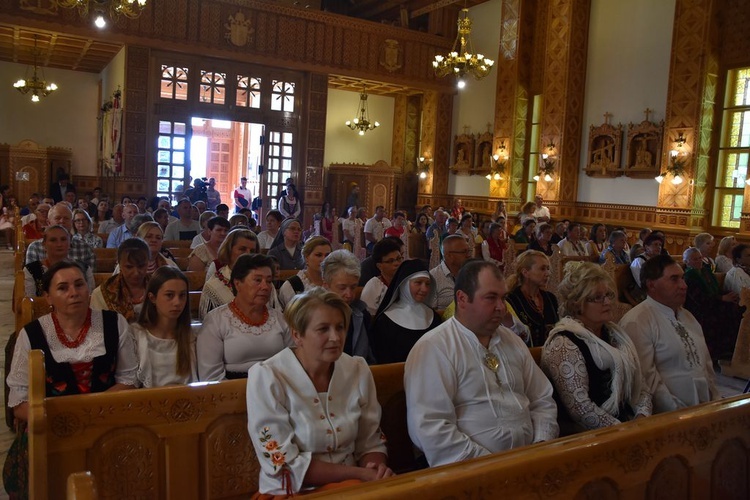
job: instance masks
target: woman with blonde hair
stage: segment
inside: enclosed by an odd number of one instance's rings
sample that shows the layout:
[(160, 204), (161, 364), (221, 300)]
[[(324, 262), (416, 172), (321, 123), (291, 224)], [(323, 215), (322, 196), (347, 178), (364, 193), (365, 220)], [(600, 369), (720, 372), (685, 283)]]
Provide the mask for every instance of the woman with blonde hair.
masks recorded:
[(709, 267), (712, 272), (715, 272), (716, 268), (716, 263), (711, 256), (712, 251), (715, 245), (714, 237), (711, 234), (703, 232), (695, 236), (694, 241), (694, 247), (698, 249), (701, 253), (703, 262), (704, 265)]
[(575, 430), (587, 430), (605, 427), (652, 414), (652, 397), (642, 377), (637, 351), (630, 338), (613, 321), (613, 306), (616, 300), (615, 285), (611, 277), (597, 264), (586, 262), (571, 267), (557, 289), (563, 298), (559, 309), (562, 317), (552, 330), (543, 347), (541, 366), (554, 386), (562, 416), (573, 420)]
[(282, 308), (286, 306), (296, 294), (302, 293), (311, 289), (316, 286), (323, 286), (323, 280), (321, 272), (321, 264), (326, 257), (331, 253), (332, 249), (330, 241), (322, 236), (316, 236), (307, 240), (303, 246), (302, 252), (305, 262), (305, 269), (301, 270), (295, 275), (286, 280), (280, 289), (278, 294), (279, 302)]
[(737, 244), (737, 239), (733, 236), (723, 237), (718, 246), (716, 261), (715, 259), (716, 267), (715, 273), (727, 273), (733, 266), (732, 250)]
[(545, 289), (549, 281), (550, 273), (550, 265), (548, 257), (544, 253), (534, 250), (527, 250), (518, 256), (516, 263), (516, 273), (508, 281), (508, 287), (510, 291), (506, 297), (506, 301), (511, 307), (513, 312), (521, 322), (528, 326), (531, 332), (531, 341), (533, 346), (543, 346), (549, 332), (559, 319), (558, 312), (558, 302), (556, 296)]
[(131, 325), (134, 342), (139, 361), (137, 376), (140, 386), (147, 388), (190, 383), (198, 381), (196, 361), (196, 339), (191, 329), (191, 321), (188, 295), (189, 283), (184, 274), (178, 269), (166, 266), (156, 270), (149, 282), (146, 301), (141, 311), (137, 322)]
[(379, 427), (381, 413), (371, 372), (363, 358), (348, 356), (343, 351), (350, 315), (349, 307), (338, 294), (315, 288), (294, 298), (285, 313), (295, 347), (285, 349), (274, 356), (251, 367), (248, 374), (247, 388), (248, 414), (248, 430), (260, 464), (259, 499), (272, 498), (276, 495), (291, 495), (314, 488), (325, 489), (381, 479), (395, 475), (386, 465), (385, 439)]

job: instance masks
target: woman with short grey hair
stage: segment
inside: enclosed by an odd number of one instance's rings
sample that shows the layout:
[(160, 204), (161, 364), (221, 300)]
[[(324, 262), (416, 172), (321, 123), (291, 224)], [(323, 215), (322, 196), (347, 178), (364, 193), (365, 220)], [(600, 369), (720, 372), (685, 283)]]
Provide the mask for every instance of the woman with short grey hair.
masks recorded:
[(373, 364), (375, 360), (371, 351), (368, 333), (371, 325), (371, 316), (367, 310), (367, 305), (357, 297), (358, 285), (361, 272), (359, 261), (354, 254), (343, 248), (332, 252), (324, 259), (321, 265), (321, 272), (326, 289), (339, 295), (349, 306), (352, 312), (343, 352), (353, 356), (360, 356), (366, 359), (369, 364)]

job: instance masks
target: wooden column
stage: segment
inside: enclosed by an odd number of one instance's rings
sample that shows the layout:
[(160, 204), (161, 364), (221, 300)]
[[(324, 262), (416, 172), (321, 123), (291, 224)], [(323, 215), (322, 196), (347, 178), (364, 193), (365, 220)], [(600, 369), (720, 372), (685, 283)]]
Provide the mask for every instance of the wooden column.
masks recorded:
[(540, 181), (537, 189), (547, 200), (576, 201), (577, 193), (582, 129), (590, 6), (590, 0), (548, 0), (546, 25), (546, 49), (544, 59), (542, 122), (540, 150), (553, 141), (557, 155), (556, 173), (552, 182)]
[(452, 110), (453, 102), (453, 95), (432, 91), (428, 91), (424, 93), (422, 117), (422, 153), (432, 154), (432, 162), (428, 178), (419, 180), (419, 188), (418, 205), (429, 203), (435, 206), (442, 204), (447, 204), (448, 174), (448, 168), (450, 160)]
[(529, 150), (527, 125), (530, 111), (530, 96), (529, 81), (531, 70), (531, 54), (533, 49), (534, 13), (536, 1), (504, 0), (502, 8), (500, 50), (497, 59), (497, 84), (495, 109), (493, 154), (503, 142), (508, 159), (505, 164), (504, 180), (490, 180), (490, 198), (507, 198), (512, 206), (519, 205), (524, 196), (523, 187), (527, 180), (526, 158)]
[(298, 167), (297, 178), (301, 181), (304, 194), (303, 215), (303, 227), (307, 227), (312, 224), (314, 213), (319, 212), (324, 200), (325, 193), (323, 178), (323, 162), (325, 142), (325, 134), (327, 110), (328, 75), (311, 73), (307, 75), (306, 87), (309, 105), (307, 112), (302, 114), (305, 125), (302, 130), (303, 136), (301, 158)]
[[(669, 152), (676, 147), (675, 141), (681, 134), (685, 141), (679, 156), (685, 163), (686, 171), (683, 183), (676, 185), (671, 182), (669, 175), (659, 187), (657, 225), (677, 225), (688, 231), (697, 232), (711, 223), (705, 218), (710, 209), (706, 195), (713, 134), (719, 68), (718, 47), (717, 0), (676, 0), (665, 126), (665, 135), (663, 144), (662, 171), (669, 162)], [(689, 210), (689, 216), (676, 217), (667, 212), (676, 208)]]

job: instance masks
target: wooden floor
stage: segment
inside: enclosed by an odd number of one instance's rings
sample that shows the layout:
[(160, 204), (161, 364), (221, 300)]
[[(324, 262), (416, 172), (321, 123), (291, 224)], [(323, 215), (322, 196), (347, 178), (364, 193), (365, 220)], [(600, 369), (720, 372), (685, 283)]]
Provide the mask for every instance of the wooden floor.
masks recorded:
[[(0, 366), (4, 366), (4, 347), (15, 326), (13, 314), (11, 312), (11, 300), (13, 284), (13, 253), (3, 248), (0, 252), (0, 347)], [(718, 375), (718, 381), (722, 396), (726, 397), (738, 394), (744, 389), (745, 381)], [(0, 425), (0, 465), (4, 462), (6, 453), (15, 435), (5, 426), (4, 421)], [(3, 488), (0, 492), (0, 499), (6, 499), (7, 495)], [(3, 407), (5, 406), (4, 395), (0, 394)]]

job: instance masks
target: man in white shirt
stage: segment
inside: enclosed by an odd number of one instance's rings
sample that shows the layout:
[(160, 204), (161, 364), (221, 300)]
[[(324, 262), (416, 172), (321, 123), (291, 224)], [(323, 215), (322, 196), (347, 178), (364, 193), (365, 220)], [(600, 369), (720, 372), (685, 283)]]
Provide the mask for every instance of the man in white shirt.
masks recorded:
[(588, 252), (586, 246), (580, 241), (582, 228), (580, 224), (576, 223), (571, 223), (568, 229), (566, 238), (564, 238), (558, 243), (562, 256), (588, 256)]
[(177, 211), (180, 217), (178, 220), (167, 225), (164, 236), (164, 239), (169, 241), (184, 240), (190, 241), (202, 231), (199, 222), (191, 218), (192, 205), (186, 197), (178, 202)]
[(656, 234), (650, 234), (646, 238), (643, 246), (644, 252), (632, 260), (630, 268), (635, 281), (641, 288), (641, 269), (646, 261), (655, 256), (661, 255), (664, 242), (660, 236)]
[(534, 212), (534, 217), (538, 223), (549, 222), (551, 218), (549, 208), (543, 205), (543, 199), (542, 195), (538, 194), (535, 197), (535, 202), (536, 208)]
[(687, 286), (684, 280), (682, 268), (670, 256), (658, 255), (646, 260), (641, 271), (641, 275), (647, 295), (646, 300), (633, 308), (621, 319), (620, 325), (631, 338), (637, 350), (645, 382), (653, 397), (653, 408), (655, 414), (698, 404), (719, 398), (711, 359), (700, 324), (691, 313), (682, 307), (687, 295)]
[(507, 290), (501, 271), (494, 264), (483, 261), (471, 261), (462, 268), (457, 278), (455, 297), (456, 305), (455, 316), (423, 336), (412, 349), (406, 361), (404, 381), (407, 403), (407, 420), (409, 433), (413, 443), (423, 451), (430, 466), (444, 465), (556, 438), (559, 432), (557, 421), (557, 408), (552, 396), (553, 390), (549, 381), (534, 361), (523, 341), (500, 323), (507, 312), (504, 300)]
[(738, 244), (732, 249), (732, 253), (734, 265), (726, 274), (724, 287), (726, 292), (733, 292), (740, 294), (742, 289), (750, 286), (750, 276), (746, 270), (750, 268), (750, 245), (744, 244)]
[(250, 204), (252, 200), (252, 196), (250, 191), (247, 187), (247, 178), (243, 176), (240, 180), (241, 182), (239, 187), (235, 189), (234, 194), (235, 208), (235, 212), (239, 213), (240, 209), (245, 208), (250, 208)]
[(436, 309), (442, 311), (446, 309), (454, 299), (455, 279), (459, 271), (465, 262), (471, 255), (471, 250), (465, 238), (459, 235), (455, 234), (446, 237), (443, 241), (441, 246), (443, 255), (443, 261), (429, 272), (434, 279), (436, 284), (435, 303), (430, 305)]
[(134, 217), (138, 214), (138, 206), (132, 203), (124, 204), (122, 211), (122, 216), (124, 223), (109, 233), (106, 246), (108, 248), (118, 248), (120, 244), (123, 241), (134, 236), (129, 229), (130, 223)]
[(386, 229), (391, 226), (390, 221), (384, 217), (385, 213), (385, 210), (383, 206), (377, 206), (375, 209), (375, 215), (366, 221), (364, 228), (365, 241), (367, 241), (367, 245), (366, 245), (368, 253), (371, 253), (374, 245), (384, 237), (385, 228)]

